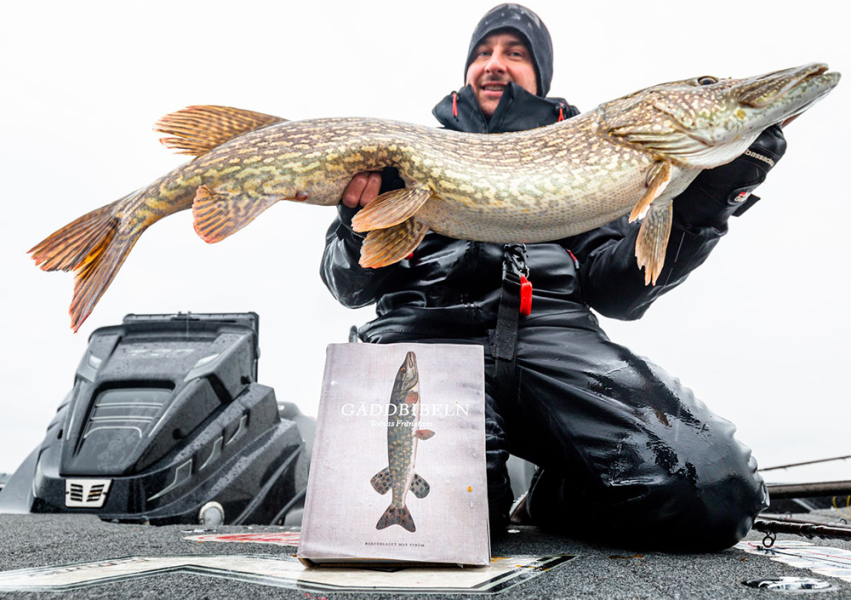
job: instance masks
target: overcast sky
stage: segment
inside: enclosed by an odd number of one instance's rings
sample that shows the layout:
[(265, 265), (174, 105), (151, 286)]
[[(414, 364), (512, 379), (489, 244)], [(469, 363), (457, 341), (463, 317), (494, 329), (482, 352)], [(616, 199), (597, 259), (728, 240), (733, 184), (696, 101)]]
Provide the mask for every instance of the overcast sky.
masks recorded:
[[(73, 375), (93, 329), (119, 323), (126, 313), (257, 311), (260, 315), (260, 382), (275, 388), (278, 399), (294, 402), (315, 416), (327, 343), (346, 341), (349, 326), (371, 319), (373, 308), (351, 311), (337, 305), (317, 276), (324, 233), (334, 214), (332, 209), (281, 203), (238, 234), (217, 245), (207, 245), (194, 233), (188, 211), (168, 218), (146, 232), (80, 333), (71, 334), (67, 312), (73, 286), (72, 274), (41, 272), (25, 251), (72, 219), (144, 185), (186, 161), (161, 146), (150, 126), (162, 115), (192, 104), (230, 105), (296, 119), (343, 116), (370, 116), (434, 125), (430, 110), (440, 98), (463, 84), (463, 65), (472, 29), (494, 2), (243, 2), (18, 2), (4, 6), (0, 30), (0, 179), (3, 193), (0, 249), (3, 277), (2, 403), (0, 407), (0, 472), (11, 472), (42, 439), (51, 416), (73, 383)], [(849, 399), (849, 233), (849, 81), (844, 81), (831, 95), (787, 129), (789, 151), (757, 193), (764, 199), (735, 223), (709, 260), (680, 288), (657, 302), (642, 321), (603, 324), (611, 338), (649, 357), (695, 390), (715, 411), (738, 424), (740, 438), (754, 449), (762, 466), (848, 453)], [(697, 75), (746, 76), (817, 61), (843, 73), (851, 70), (847, 23), (834, 2), (756, 3), (723, 0), (712, 2), (528, 2), (550, 27), (556, 52), (552, 92), (587, 111), (600, 103), (657, 83)], [(781, 479), (851, 478), (848, 464), (801, 474), (787, 473)]]

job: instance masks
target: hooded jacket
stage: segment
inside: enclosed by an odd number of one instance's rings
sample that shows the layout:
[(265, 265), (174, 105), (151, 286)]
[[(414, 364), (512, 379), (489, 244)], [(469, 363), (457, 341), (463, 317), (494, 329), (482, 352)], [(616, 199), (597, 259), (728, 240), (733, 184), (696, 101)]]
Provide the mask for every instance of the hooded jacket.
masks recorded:
[[(674, 220), (668, 246), (666, 264), (655, 286), (645, 286), (643, 272), (638, 269), (633, 251), (640, 223), (628, 223), (626, 216), (590, 232), (552, 242), (527, 245), (529, 278), (533, 285), (532, 314), (520, 320), (520, 326), (536, 321), (550, 325), (573, 326), (584, 317), (595, 322), (590, 307), (610, 318), (629, 320), (640, 318), (657, 298), (683, 282), (691, 271), (702, 264), (727, 229), (727, 218), (743, 206), (737, 201), (764, 180), (768, 168), (764, 162), (744, 156), (733, 163), (735, 177), (712, 177), (712, 171), (705, 171), (674, 202)], [(363, 341), (385, 343), (426, 337), (487, 335), (495, 326), (502, 283), (504, 245), (452, 239), (430, 231), (410, 258), (381, 269), (363, 269), (357, 264), (364, 237), (352, 230), (351, 219), (357, 211), (341, 205), (327, 234), (320, 275), (333, 296), (346, 307), (357, 308), (376, 303), (377, 318), (358, 330)], [(448, 129), (476, 133), (494, 133), (523, 130), (555, 123), (561, 116), (573, 116), (579, 112), (560, 99), (538, 97), (511, 83), (490, 121), (483, 116), (469, 86), (442, 99), (432, 113)], [(381, 192), (405, 186), (394, 169), (385, 169)], [(758, 199), (751, 195), (746, 208)]]

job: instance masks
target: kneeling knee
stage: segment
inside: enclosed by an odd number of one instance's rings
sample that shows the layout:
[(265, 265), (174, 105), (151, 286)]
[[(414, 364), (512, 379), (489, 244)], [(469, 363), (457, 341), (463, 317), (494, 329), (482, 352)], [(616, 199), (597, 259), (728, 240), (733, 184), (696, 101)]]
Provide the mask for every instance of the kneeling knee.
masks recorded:
[(667, 550), (698, 552), (718, 551), (733, 546), (749, 532), (756, 516), (766, 505), (767, 494), (762, 480), (758, 475), (753, 477), (732, 477), (695, 488), (689, 493), (682, 493), (665, 507), (650, 536), (656, 546)]

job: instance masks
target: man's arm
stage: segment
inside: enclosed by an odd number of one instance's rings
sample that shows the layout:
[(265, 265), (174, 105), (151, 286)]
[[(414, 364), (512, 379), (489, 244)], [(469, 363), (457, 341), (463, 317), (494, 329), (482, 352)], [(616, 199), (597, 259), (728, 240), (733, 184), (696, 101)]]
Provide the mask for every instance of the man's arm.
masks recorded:
[(342, 196), (342, 202), (338, 207), (338, 215), (330, 227), (326, 235), (326, 244), (321, 264), (320, 275), (326, 286), (335, 298), (346, 307), (357, 308), (374, 303), (383, 293), (383, 283), (393, 272), (397, 265), (373, 269), (360, 267), (358, 263), (361, 248), (365, 236), (352, 230), (351, 220), (356, 213), (383, 192), (404, 187), (404, 183), (399, 177), (396, 169), (386, 169), (381, 173), (358, 173), (348, 185)]
[(569, 240), (570, 248), (580, 262), (580, 281), (585, 301), (602, 315), (627, 320), (640, 318), (656, 298), (683, 282), (690, 272), (702, 264), (727, 230), (727, 222), (731, 215), (740, 215), (759, 199), (750, 192), (764, 181), (768, 172), (785, 152), (786, 142), (780, 127), (776, 125), (764, 131), (746, 153), (726, 165), (702, 172), (688, 188), (673, 201), (674, 218), (664, 267), (655, 286), (644, 284), (644, 273), (638, 269), (635, 257), (635, 245), (640, 223), (629, 223), (625, 217), (589, 233)]

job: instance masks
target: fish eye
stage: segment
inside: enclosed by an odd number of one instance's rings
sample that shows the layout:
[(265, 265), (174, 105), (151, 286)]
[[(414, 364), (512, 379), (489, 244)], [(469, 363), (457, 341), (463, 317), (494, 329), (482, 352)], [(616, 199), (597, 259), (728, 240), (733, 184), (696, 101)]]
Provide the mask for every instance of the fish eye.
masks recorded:
[(698, 84), (703, 86), (704, 85), (711, 85), (717, 83), (718, 79), (714, 77), (710, 76), (702, 76), (697, 79)]

